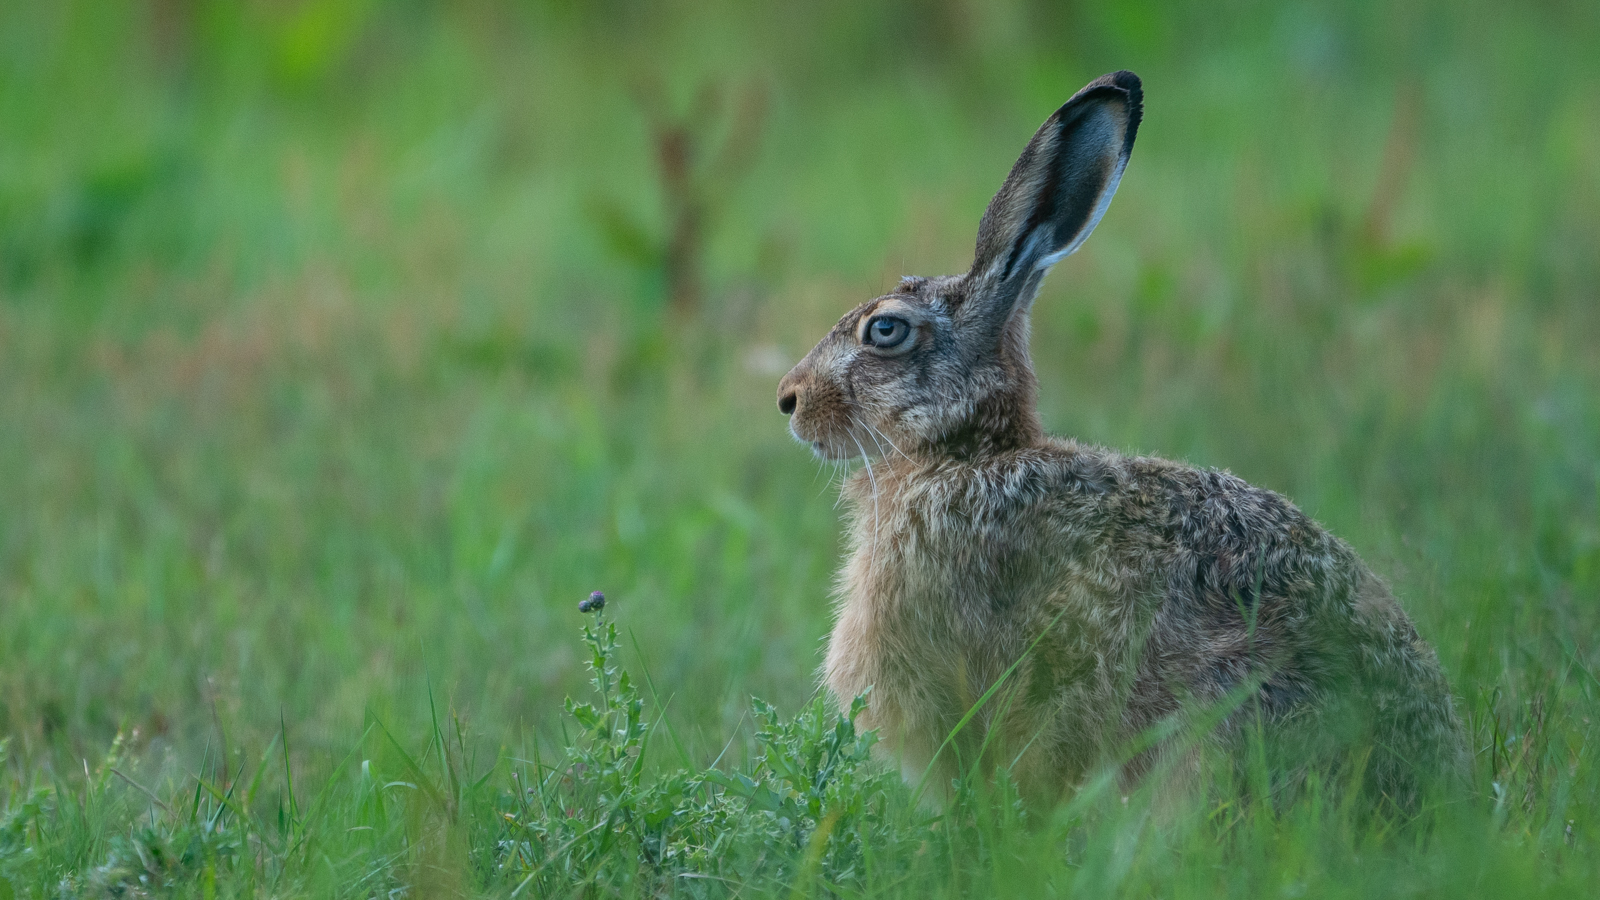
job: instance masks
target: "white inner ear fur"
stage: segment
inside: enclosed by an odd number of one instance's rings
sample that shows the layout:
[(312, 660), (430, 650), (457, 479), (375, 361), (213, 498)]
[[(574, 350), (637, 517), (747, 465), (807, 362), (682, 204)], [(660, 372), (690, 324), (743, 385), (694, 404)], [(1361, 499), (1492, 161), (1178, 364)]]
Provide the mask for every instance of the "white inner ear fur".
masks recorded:
[[(1041, 257), (1035, 265), (1035, 269), (1047, 269), (1078, 250), (1103, 218), (1115, 194), (1128, 161), (1128, 156), (1122, 153), (1125, 141), (1126, 118), (1112, 115), (1108, 109), (1102, 108), (1095, 111), (1081, 127), (1079, 139), (1089, 146), (1110, 148), (1113, 154), (1112, 171), (1100, 193), (1093, 211), (1079, 231), (1060, 249)], [(1092, 163), (1073, 173), (1078, 177), (1091, 177)], [(1028, 240), (1031, 245), (1037, 238), (1031, 234)], [(1028, 246), (1029, 252), (1035, 248)]]
[[(1120, 104), (1103, 104), (1085, 113), (1068, 147), (1057, 147), (1062, 136), (1052, 135), (1049, 148), (1040, 147), (1035, 163), (1027, 174), (1032, 192), (1025, 194), (1031, 204), (1040, 200), (1037, 194), (1048, 182), (1046, 171), (1049, 164), (1059, 164), (1061, 154), (1068, 157), (1065, 175), (1070, 179), (1095, 178), (1108, 167), (1110, 172), (1090, 214), (1076, 233), (1070, 236), (1058, 234), (1050, 221), (1013, 239), (1022, 242), (1021, 251), (1014, 254), (1000, 253), (982, 272), (983, 279), (994, 279), (1013, 256), (1020, 259), (1037, 258), (1030, 268), (1036, 271), (1046, 270), (1078, 250), (1103, 218), (1115, 194), (1128, 161), (1126, 153), (1127, 108)], [(1010, 215), (1021, 216), (1025, 211), (1012, 209)], [(1060, 243), (1058, 249), (1048, 250), (1047, 245)]]

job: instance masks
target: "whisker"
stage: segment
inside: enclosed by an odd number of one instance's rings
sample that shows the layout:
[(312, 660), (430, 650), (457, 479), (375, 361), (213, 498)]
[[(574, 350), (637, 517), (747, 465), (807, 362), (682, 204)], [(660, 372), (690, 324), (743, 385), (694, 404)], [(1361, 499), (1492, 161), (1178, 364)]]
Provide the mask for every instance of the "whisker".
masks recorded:
[[(829, 460), (825, 460), (827, 466), (818, 466), (814, 475), (813, 484), (815, 484), (816, 477), (826, 470), (828, 474), (821, 489), (816, 496), (820, 498), (832, 488), (834, 483), (834, 476), (837, 471), (837, 465), (835, 461)], [(837, 508), (837, 498), (836, 500), (835, 508)]]
[(863, 421), (862, 424), (870, 432), (883, 440), (903, 458), (908, 462), (915, 464), (914, 460), (896, 445), (885, 433), (878, 429)]
[(861, 425), (866, 430), (866, 434), (869, 439), (874, 445), (880, 458), (887, 458), (883, 446), (879, 441), (875, 431), (863, 421)]
[(872, 493), (873, 519), (873, 528), (870, 540), (869, 561), (868, 570), (875, 570), (875, 557), (879, 524), (879, 502), (878, 491), (870, 459), (866, 453), (864, 447), (851, 429), (846, 429), (848, 433), (860, 452), (865, 465)]
[(845, 459), (829, 460), (832, 471), (829, 484), (837, 488), (834, 508), (838, 509), (845, 501), (844, 488), (850, 473), (849, 460)]

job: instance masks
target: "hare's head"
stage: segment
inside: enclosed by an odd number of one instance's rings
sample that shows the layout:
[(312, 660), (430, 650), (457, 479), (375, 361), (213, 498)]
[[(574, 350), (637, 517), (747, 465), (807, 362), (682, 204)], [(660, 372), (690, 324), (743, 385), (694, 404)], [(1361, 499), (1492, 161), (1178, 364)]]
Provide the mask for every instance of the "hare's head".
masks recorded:
[(1036, 384), (1028, 354), (1029, 309), (1047, 269), (1080, 247), (1106, 211), (1128, 160), (1140, 120), (1142, 95), (1139, 78), (1126, 70), (1096, 79), (1055, 112), (1033, 136), (980, 222), (974, 264), (966, 275), (903, 279), (894, 292), (864, 303), (844, 316), (822, 341), (779, 382), (778, 406), (792, 417), (791, 432), (825, 458), (837, 459), (888, 452), (970, 455), (1032, 444), (1043, 437), (1036, 412)]

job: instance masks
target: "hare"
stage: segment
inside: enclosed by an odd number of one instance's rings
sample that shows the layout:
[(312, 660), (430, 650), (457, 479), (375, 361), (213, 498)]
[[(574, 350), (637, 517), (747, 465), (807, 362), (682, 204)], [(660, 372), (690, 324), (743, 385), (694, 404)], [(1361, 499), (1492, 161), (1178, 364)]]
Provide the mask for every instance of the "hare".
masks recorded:
[(1408, 807), (1434, 775), (1462, 772), (1464, 744), (1441, 666), (1385, 586), (1348, 547), (1282, 497), (1228, 474), (1156, 458), (1134, 457), (1043, 433), (1029, 353), (1030, 306), (1048, 269), (1080, 247), (1106, 211), (1128, 162), (1141, 119), (1142, 82), (1123, 70), (1094, 80), (1051, 115), (1029, 142), (979, 223), (974, 264), (965, 275), (904, 278), (895, 290), (849, 311), (778, 385), (778, 402), (793, 435), (824, 459), (867, 461), (844, 485), (850, 550), (839, 574), (836, 617), (822, 672), (827, 689), (844, 705), (871, 688), (863, 718), (909, 781), (939, 785), (971, 766), (1004, 767), (1025, 798), (1048, 803), (1101, 766), (1118, 765), (1126, 783), (1168, 762), (1194, 774), (1210, 748), (1239, 769), (1270, 747), (1272, 785), (1282, 786), (1322, 765)]

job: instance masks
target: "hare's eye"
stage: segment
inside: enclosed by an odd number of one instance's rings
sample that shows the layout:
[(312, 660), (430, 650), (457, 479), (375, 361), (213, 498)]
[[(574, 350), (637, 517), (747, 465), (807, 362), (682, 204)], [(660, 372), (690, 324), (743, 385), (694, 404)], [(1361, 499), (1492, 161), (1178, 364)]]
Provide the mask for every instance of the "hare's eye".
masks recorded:
[(866, 337), (869, 344), (880, 349), (888, 349), (896, 347), (905, 341), (910, 332), (910, 327), (905, 320), (883, 315), (870, 321), (866, 330)]

